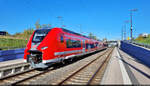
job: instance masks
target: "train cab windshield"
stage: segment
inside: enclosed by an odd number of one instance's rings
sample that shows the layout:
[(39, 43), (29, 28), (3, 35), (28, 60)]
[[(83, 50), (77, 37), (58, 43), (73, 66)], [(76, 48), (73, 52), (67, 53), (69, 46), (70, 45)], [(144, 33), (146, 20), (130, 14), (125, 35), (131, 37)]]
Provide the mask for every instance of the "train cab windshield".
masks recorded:
[(36, 30), (33, 37), (32, 42), (37, 43), (41, 42), (43, 40), (50, 30), (51, 29), (42, 29), (40, 30)]

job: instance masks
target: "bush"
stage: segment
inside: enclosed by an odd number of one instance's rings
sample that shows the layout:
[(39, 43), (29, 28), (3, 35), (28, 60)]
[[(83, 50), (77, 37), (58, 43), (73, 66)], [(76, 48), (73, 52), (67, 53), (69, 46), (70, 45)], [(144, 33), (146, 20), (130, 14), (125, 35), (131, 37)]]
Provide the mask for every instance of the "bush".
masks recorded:
[(5, 50), (10, 49), (21, 48), (25, 48), (26, 44), (27, 44), (28, 40), (21, 39), (17, 39), (5, 38), (0, 38), (0, 49)]

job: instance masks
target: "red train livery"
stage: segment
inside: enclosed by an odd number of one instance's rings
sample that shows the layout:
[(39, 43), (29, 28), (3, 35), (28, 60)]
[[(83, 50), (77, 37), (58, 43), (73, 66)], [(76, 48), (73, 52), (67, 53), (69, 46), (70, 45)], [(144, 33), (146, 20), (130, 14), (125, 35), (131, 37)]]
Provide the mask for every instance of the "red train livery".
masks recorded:
[(89, 38), (83, 35), (70, 31), (66, 29), (60, 28), (51, 28), (53, 29), (47, 28), (43, 28), (45, 29), (38, 29), (34, 31), (27, 44), (26, 48), (24, 52), (24, 61), (27, 62), (31, 63), (31, 66), (35, 68), (45, 68), (49, 66), (49, 65), (57, 62), (61, 62), (65, 59), (71, 58), (75, 56), (82, 55), (93, 52), (97, 50), (99, 50), (103, 48), (104, 47), (102, 42), (92, 39)]

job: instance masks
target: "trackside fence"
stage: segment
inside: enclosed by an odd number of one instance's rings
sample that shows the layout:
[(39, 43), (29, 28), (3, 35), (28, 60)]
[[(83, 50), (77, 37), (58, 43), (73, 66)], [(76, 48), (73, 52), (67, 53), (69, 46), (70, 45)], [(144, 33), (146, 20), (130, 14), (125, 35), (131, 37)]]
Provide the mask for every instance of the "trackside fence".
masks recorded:
[(20, 48), (20, 49), (6, 50), (4, 50), (0, 51), (0, 62), (5, 61), (17, 59), (19, 59), (23, 58), (25, 48), (24, 50), (24, 48)]
[(142, 48), (143, 47), (137, 46), (136, 46), (126, 41), (121, 41), (121, 45), (120, 46), (121, 50), (122, 50), (130, 55), (141, 62), (142, 63), (149, 67), (150, 67), (150, 50)]

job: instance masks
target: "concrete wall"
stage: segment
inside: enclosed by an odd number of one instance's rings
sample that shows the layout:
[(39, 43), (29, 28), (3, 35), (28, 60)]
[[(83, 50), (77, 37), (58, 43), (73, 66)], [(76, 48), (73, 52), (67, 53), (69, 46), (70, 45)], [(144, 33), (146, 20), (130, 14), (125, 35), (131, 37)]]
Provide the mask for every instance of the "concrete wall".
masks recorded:
[(17, 59), (19, 59), (23, 58), (24, 52), (25, 49), (23, 48), (19, 49), (9, 50), (0, 51), (0, 62), (5, 61)]
[(138, 61), (142, 61), (140, 62), (144, 64), (149, 67), (150, 67), (150, 50), (146, 49), (145, 49), (141, 47), (136, 46), (127, 42), (121, 41), (121, 47), (120, 45), (121, 50), (125, 51), (125, 52), (134, 57), (134, 58), (140, 60)]

